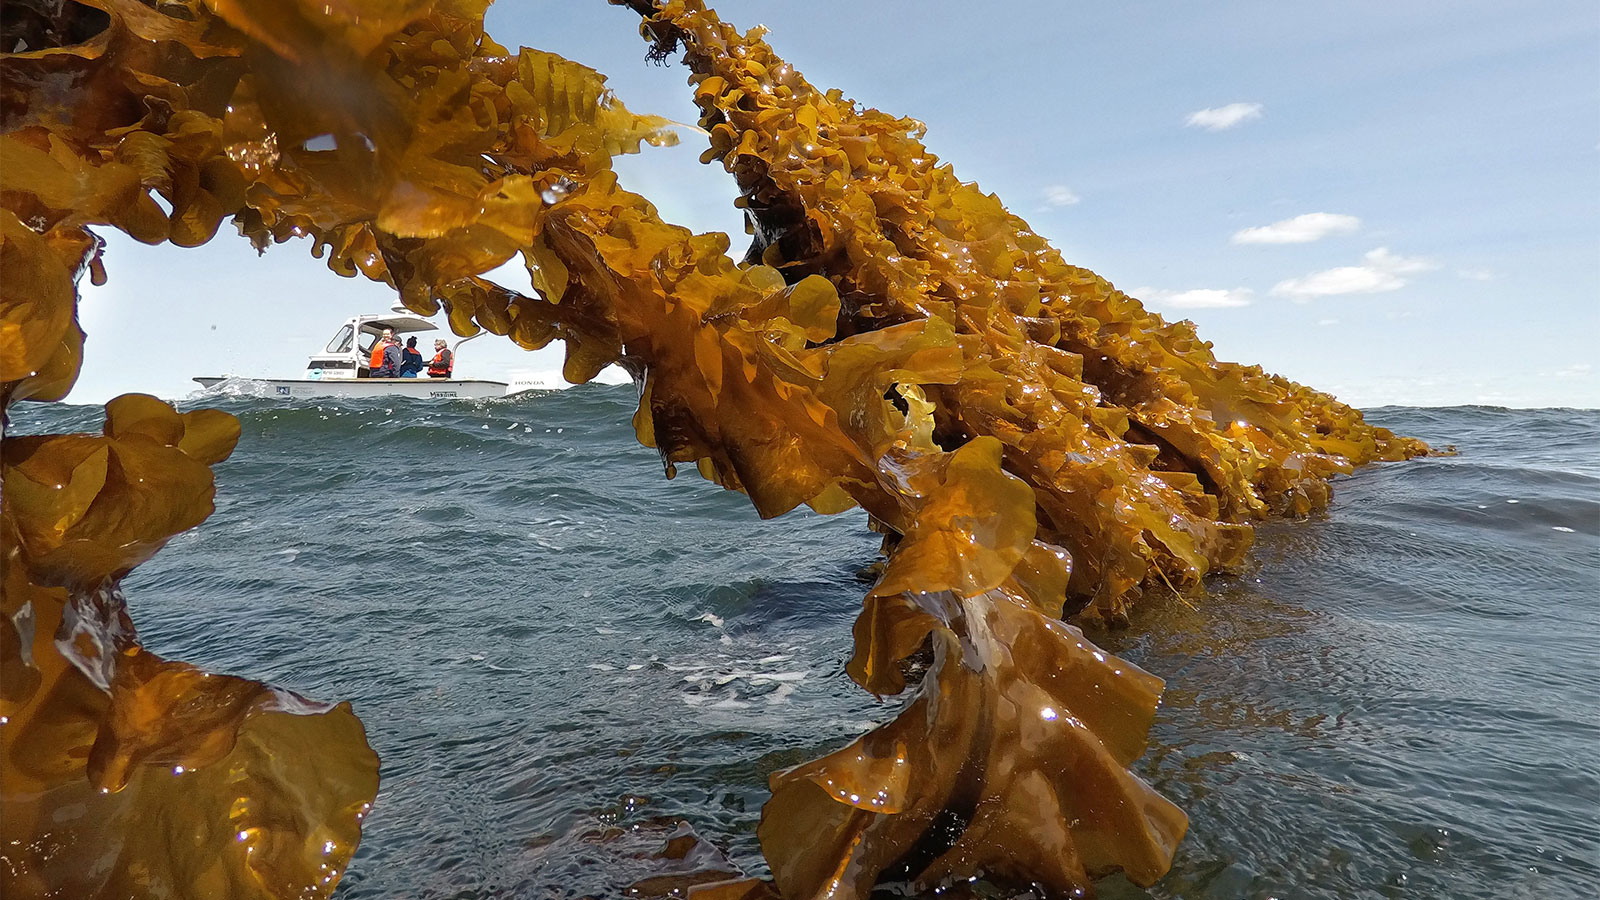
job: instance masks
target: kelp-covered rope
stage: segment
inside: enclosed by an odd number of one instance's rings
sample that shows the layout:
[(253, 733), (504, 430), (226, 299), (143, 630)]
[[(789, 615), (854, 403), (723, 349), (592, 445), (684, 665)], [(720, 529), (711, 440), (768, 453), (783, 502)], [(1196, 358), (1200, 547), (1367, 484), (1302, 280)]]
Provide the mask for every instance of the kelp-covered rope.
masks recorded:
[[(1020, 220), (926, 151), (921, 127), (814, 88), (753, 33), (740, 34), (695, 2), (631, 3), (658, 58), (682, 47), (711, 148), (737, 180), (755, 243), (737, 264), (723, 235), (693, 235), (617, 184), (611, 156), (675, 139), (667, 121), (628, 112), (593, 70), (537, 50), (508, 51), (483, 33), (484, 0), (28, 0), (8, 5), (0, 61), (0, 398), (60, 400), (74, 382), (85, 343), (76, 322), (77, 278), (105, 279), (93, 226), (113, 226), (146, 243), (204, 244), (227, 218), (259, 248), (303, 235), (336, 273), (386, 282), (418, 313), (445, 312), (457, 334), (489, 330), (530, 349), (564, 341), (567, 379), (579, 383), (618, 363), (640, 380), (639, 440), (659, 450), (669, 475), (688, 463), (773, 517), (803, 504), (829, 514), (861, 506), (884, 537), (886, 563), (857, 620), (850, 676), (875, 694), (907, 694), (899, 716), (831, 755), (775, 775), (759, 836), (782, 897), (863, 897), (883, 881), (931, 889), (976, 876), (1070, 894), (1111, 870), (1148, 884), (1164, 873), (1186, 825), (1182, 814), (1126, 770), (1143, 751), (1161, 680), (1096, 649), (1063, 615), (1120, 620), (1145, 591), (1187, 591), (1246, 553), (1252, 520), (1325, 506), (1328, 476), (1371, 461), (1426, 453), (1322, 393), (1214, 357), (1188, 322), (1166, 323), (1089, 271), (1071, 266)], [(222, 412), (177, 413), (153, 398), (128, 394), (107, 405), (105, 434), (4, 438), (0, 644), (1, 867), (6, 896), (328, 896), (345, 870), (376, 788), (376, 761), (351, 710), (158, 658), (140, 648), (118, 584), (130, 569), (211, 512), (212, 465), (231, 452), (239, 426)], [(484, 274), (519, 257), (532, 277), (531, 297), (485, 280)], [(932, 662), (909, 687), (904, 660), (921, 652)], [(769, 888), (730, 882), (722, 897)]]

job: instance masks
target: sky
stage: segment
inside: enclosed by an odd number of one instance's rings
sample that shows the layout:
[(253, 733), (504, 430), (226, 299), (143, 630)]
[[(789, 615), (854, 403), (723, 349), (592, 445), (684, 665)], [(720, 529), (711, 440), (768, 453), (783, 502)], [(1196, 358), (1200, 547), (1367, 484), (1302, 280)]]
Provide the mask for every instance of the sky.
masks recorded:
[[(725, 0), (712, 6), (738, 26), (766, 25), (768, 41), (818, 87), (837, 87), (864, 105), (924, 120), (930, 149), (1025, 219), (1076, 264), (1087, 266), (1170, 318), (1191, 318), (1221, 358), (1257, 364), (1363, 407), (1394, 405), (1600, 406), (1600, 19), (1591, 0), (1282, 3), (879, 0)], [(185, 398), (196, 374), (295, 377), (347, 316), (389, 308), (389, 288), (329, 272), (302, 241), (278, 245), (260, 257), (227, 226), (202, 248), (147, 247), (108, 233), (106, 287), (85, 286), (79, 313), (89, 338), (83, 375), (68, 401), (98, 403), (129, 390)], [(554, 51), (607, 73), (614, 92), (634, 110), (695, 122), (685, 68), (647, 65), (634, 14), (599, 0), (500, 0), (489, 11), (488, 30), (501, 44)], [(665, 219), (702, 231), (729, 231), (738, 256), (745, 243), (730, 176), (697, 162), (704, 138), (685, 129), (682, 144), (616, 160), (623, 185), (652, 199)], [(489, 335), (463, 348), (457, 376), (542, 381), (557, 377), (560, 349), (528, 353)], [(506, 285), (527, 290), (526, 274), (502, 269)]]

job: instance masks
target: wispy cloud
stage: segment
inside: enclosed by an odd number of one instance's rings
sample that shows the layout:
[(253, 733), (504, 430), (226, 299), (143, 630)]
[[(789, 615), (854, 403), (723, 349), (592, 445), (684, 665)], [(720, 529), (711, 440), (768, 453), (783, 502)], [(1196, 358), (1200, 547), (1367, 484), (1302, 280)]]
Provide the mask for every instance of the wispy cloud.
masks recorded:
[(1378, 293), (1396, 290), (1407, 285), (1410, 276), (1438, 268), (1438, 264), (1428, 259), (1399, 256), (1381, 247), (1364, 254), (1361, 265), (1339, 267), (1281, 281), (1270, 290), (1273, 295), (1301, 302), (1327, 296)]
[(1263, 105), (1259, 103), (1238, 102), (1215, 108), (1207, 108), (1191, 113), (1186, 119), (1186, 125), (1213, 131), (1220, 131), (1230, 129), (1245, 122), (1261, 118), (1263, 113)]
[(1046, 206), (1050, 208), (1062, 208), (1078, 204), (1082, 198), (1065, 185), (1055, 184), (1044, 187), (1042, 192)]
[(1234, 244), (1296, 244), (1313, 242), (1332, 235), (1352, 233), (1360, 229), (1361, 221), (1357, 216), (1318, 212), (1300, 215), (1264, 226), (1245, 228), (1233, 234), (1231, 239)]
[(1130, 293), (1152, 306), (1173, 309), (1231, 308), (1249, 305), (1253, 299), (1253, 292), (1247, 288), (1223, 289), (1193, 289), (1181, 291), (1151, 287), (1139, 287)]

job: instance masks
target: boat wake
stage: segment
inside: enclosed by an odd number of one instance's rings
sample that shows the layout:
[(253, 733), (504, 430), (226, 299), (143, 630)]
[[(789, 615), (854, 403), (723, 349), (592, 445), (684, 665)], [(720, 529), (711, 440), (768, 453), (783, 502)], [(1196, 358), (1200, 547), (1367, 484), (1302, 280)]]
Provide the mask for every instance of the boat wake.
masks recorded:
[(184, 400), (196, 400), (209, 399), (221, 396), (248, 398), (264, 398), (271, 399), (275, 397), (275, 392), (270, 382), (263, 379), (229, 375), (210, 385), (203, 386), (186, 396)]

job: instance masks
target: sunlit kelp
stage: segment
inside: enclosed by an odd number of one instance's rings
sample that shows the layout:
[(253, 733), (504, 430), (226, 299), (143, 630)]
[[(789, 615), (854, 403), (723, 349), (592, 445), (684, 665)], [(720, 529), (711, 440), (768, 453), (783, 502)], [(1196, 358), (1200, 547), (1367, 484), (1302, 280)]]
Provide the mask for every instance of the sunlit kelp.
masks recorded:
[[(1327, 476), (1356, 464), (1423, 453), (1323, 394), (1214, 358), (1187, 323), (1167, 324), (1088, 271), (1071, 267), (995, 199), (960, 181), (919, 143), (922, 128), (815, 90), (759, 40), (720, 23), (697, 3), (633, 4), (658, 54), (683, 45), (712, 149), (738, 180), (756, 241), (744, 264), (732, 262), (724, 235), (693, 235), (617, 184), (610, 157), (674, 139), (664, 120), (628, 113), (594, 71), (535, 49), (511, 53), (482, 33), (483, 2), (34, 0), (7, 19), (0, 95), (4, 257), (5, 399), (59, 399), (71, 385), (84, 342), (74, 320), (75, 279), (86, 269), (103, 278), (91, 225), (112, 225), (147, 243), (203, 244), (228, 216), (260, 248), (304, 234), (336, 273), (385, 281), (417, 312), (445, 311), (458, 334), (486, 329), (532, 349), (563, 340), (568, 379), (581, 383), (616, 362), (641, 382), (635, 432), (664, 459), (747, 495), (764, 517), (806, 504), (829, 514), (860, 505), (885, 537), (886, 564), (857, 621), (850, 675), (878, 695), (906, 691), (905, 659), (931, 659), (899, 717), (840, 751), (775, 776), (760, 838), (783, 896), (863, 897), (882, 880), (933, 888), (979, 876), (1071, 893), (1111, 870), (1148, 884), (1166, 871), (1186, 821), (1125, 769), (1141, 752), (1162, 682), (1098, 650), (1060, 616), (1083, 610), (1116, 621), (1147, 586), (1184, 590), (1242, 558), (1253, 518), (1325, 505)], [(176, 413), (134, 396), (108, 408), (107, 434), (5, 440), (6, 613), (17, 611), (2, 663), (34, 691), (5, 701), (16, 722), (78, 722), (62, 736), (6, 725), (7, 838), (45, 847), (71, 833), (57, 814), (86, 796), (117, 809), (97, 816), (94, 865), (59, 871), (48, 853), (13, 863), (8, 889), (118, 895), (175, 836), (141, 821), (185, 822), (196, 852), (168, 852), (158, 892), (276, 896), (332, 890), (376, 784), (371, 753), (347, 707), (325, 709), (247, 681), (209, 676), (139, 651), (113, 582), (171, 535), (205, 518), (225, 417)], [(520, 255), (537, 291), (529, 297), (481, 277)], [(116, 651), (114, 664), (73, 641), (79, 632)], [(269, 824), (240, 825), (240, 808), (273, 810)], [(22, 779), (53, 772), (49, 791)]]
[(931, 399), (936, 441), (947, 448), (980, 433), (1005, 442), (1007, 467), (1037, 490), (1048, 534), (1072, 551), (1075, 568), (1071, 591), (1081, 601), (1093, 597), (1102, 615), (1117, 616), (1156, 566), (1169, 584), (1189, 584), (1213, 567), (1235, 561), (1249, 533), (1233, 524), (1273, 512), (1303, 514), (1328, 502), (1327, 476), (1376, 459), (1399, 459), (1426, 451), (1423, 445), (1365, 425), (1358, 412), (1327, 396), (1250, 367), (1218, 362), (1189, 322), (1167, 323), (1090, 271), (1071, 266), (994, 197), (961, 180), (921, 144), (922, 124), (861, 108), (835, 91), (819, 92), (760, 40), (760, 29), (744, 36), (692, 2), (629, 5), (647, 14), (644, 32), (662, 55), (682, 43), (711, 144), (703, 159), (720, 159), (738, 181), (754, 240), (749, 257), (780, 268), (791, 283), (813, 273), (829, 278), (842, 297), (841, 334), (857, 334), (913, 321), (943, 319), (960, 338), (962, 362), (956, 377), (915, 380)]
[(77, 896), (265, 897), (326, 896), (349, 860), (377, 785), (377, 761), (348, 705), (321, 705), (276, 688), (162, 659), (140, 647), (117, 582), (131, 569), (157, 552), (172, 535), (200, 523), (212, 510), (212, 465), (227, 457), (240, 435), (235, 418), (206, 409), (180, 415), (153, 397), (126, 394), (107, 404), (105, 434), (7, 437), (2, 452), (4, 512), (0, 514), (4, 598), (0, 605), (0, 756), (4, 795), (0, 803), (0, 853), (6, 897)]

